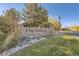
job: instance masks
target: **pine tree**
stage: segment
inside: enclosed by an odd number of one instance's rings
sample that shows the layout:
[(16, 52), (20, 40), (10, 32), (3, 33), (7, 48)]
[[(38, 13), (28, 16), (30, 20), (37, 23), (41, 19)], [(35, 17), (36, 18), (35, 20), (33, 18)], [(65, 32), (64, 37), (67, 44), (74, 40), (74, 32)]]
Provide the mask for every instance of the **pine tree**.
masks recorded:
[(8, 10), (4, 11), (4, 14), (7, 15), (17, 22), (21, 20), (21, 13), (17, 10), (15, 8), (11, 8)]
[(25, 18), (23, 19), (26, 20), (25, 26), (28, 27), (32, 27), (30, 26), (34, 27), (43, 26), (45, 25), (46, 27), (46, 23), (48, 26), (48, 14), (47, 10), (42, 7), (42, 6), (35, 3), (31, 3), (29, 4), (25, 4), (25, 8), (23, 10), (23, 14)]
[[(17, 23), (20, 20), (20, 13), (16, 9), (12, 8), (11, 9), (7, 10), (3, 13), (3, 15), (0, 17), (0, 30), (3, 33), (3, 35), (5, 34), (7, 36), (4, 38), (0, 48), (6, 48), (7, 47), (8, 48), (10, 46), (16, 43), (15, 42), (17, 42), (18, 39), (20, 36), (19, 35), (20, 35), (20, 32), (18, 31), (18, 24)], [(0, 39), (2, 39), (2, 37), (0, 37)], [(1, 50), (1, 49), (0, 49)], [(3, 49), (2, 50), (3, 50)]]

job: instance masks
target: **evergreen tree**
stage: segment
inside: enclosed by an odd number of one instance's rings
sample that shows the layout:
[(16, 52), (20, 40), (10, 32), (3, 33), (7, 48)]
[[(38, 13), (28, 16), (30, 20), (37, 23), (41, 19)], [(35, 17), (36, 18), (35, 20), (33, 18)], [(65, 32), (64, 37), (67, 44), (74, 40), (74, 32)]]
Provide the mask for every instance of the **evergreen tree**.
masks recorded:
[[(3, 47), (5, 49), (7, 47), (11, 46), (12, 45), (15, 44), (15, 42), (17, 42), (17, 41), (20, 36), (19, 36), (20, 35), (20, 32), (18, 31), (18, 25), (17, 22), (19, 21), (21, 16), (20, 16), (20, 13), (15, 9), (14, 8), (11, 8), (11, 9), (5, 11), (2, 16), (0, 16), (0, 32), (4, 33), (0, 35), (0, 40), (2, 42), (0, 47), (0, 50), (3, 50)], [(7, 36), (5, 37), (5, 35)], [(2, 48), (2, 49), (1, 49)]]
[(17, 10), (14, 8), (10, 8), (10, 9), (5, 11), (4, 14), (9, 16), (11, 18), (17, 22), (21, 20), (21, 13)]
[(46, 23), (48, 26), (48, 14), (47, 10), (42, 7), (40, 7), (42, 6), (35, 3), (31, 3), (29, 4), (25, 4), (25, 8), (23, 10), (23, 14), (25, 22), (26, 20), (25, 26), (28, 27), (32, 27), (30, 26), (34, 27), (43, 26), (45, 25), (46, 27)]

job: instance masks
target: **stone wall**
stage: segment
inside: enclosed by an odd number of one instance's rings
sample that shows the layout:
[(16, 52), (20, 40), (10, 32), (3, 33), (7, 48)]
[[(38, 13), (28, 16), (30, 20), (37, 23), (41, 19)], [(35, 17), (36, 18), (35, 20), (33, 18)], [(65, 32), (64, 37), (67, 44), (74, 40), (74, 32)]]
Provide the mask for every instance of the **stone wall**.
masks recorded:
[[(30, 46), (35, 43), (39, 41), (44, 40), (42, 39), (50, 36), (54, 36), (59, 34), (60, 33), (53, 30), (55, 29), (50, 28), (46, 28), (40, 27), (42, 28), (36, 27), (27, 27), (26, 31), (23, 30), (25, 29), (21, 29), (22, 35), (23, 33), (23, 38), (20, 40), (19, 40), (17, 44), (16, 44), (12, 47), (7, 50), (6, 50), (2, 53), (0, 53), (1, 56), (8, 56), (13, 54), (19, 50), (21, 50), (26, 47)], [(22, 27), (21, 26), (21, 28), (22, 28)], [(23, 32), (22, 33), (22, 31), (23, 31)]]
[(53, 34), (52, 32), (54, 32), (54, 29), (48, 27), (48, 28), (39, 27), (41, 28), (37, 27), (28, 27), (26, 30), (26, 36), (29, 37), (44, 37), (49, 36)]
[(34, 39), (26, 38), (27, 37), (23, 38), (20, 42), (19, 40), (18, 44), (7, 50), (6, 50), (2, 53), (0, 53), (0, 56), (10, 56), (14, 54), (16, 52), (30, 46), (35, 43), (45, 39), (46, 38), (38, 38), (40, 39), (36, 38)]

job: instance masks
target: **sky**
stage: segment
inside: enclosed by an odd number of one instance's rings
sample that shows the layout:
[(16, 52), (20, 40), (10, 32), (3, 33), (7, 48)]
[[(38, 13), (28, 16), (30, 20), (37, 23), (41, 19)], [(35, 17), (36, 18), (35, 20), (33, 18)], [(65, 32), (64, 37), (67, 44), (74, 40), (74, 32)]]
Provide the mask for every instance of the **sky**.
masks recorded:
[[(40, 4), (46, 9), (48, 10), (48, 15), (52, 17), (61, 17), (61, 23), (62, 27), (67, 27), (73, 25), (79, 25), (79, 4), (76, 3), (76, 4), (71, 3), (73, 4), (64, 3), (66, 4), (60, 3), (55, 4), (57, 3), (46, 3), (42, 4), (44, 3)], [(1, 3), (3, 4), (0, 3), (0, 16), (3, 12), (3, 11), (7, 10), (5, 9), (15, 8), (20, 11), (22, 11), (23, 7), (24, 9), (24, 4), (20, 3), (3, 3), (5, 4)]]

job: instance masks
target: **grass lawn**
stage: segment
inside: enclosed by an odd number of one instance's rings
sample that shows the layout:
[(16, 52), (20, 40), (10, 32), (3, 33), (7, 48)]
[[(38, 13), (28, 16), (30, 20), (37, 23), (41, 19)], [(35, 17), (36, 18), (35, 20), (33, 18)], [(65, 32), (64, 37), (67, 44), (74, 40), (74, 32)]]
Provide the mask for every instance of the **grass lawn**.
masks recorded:
[(73, 38), (66, 38), (66, 35), (65, 37), (61, 36), (57, 36), (59, 37), (56, 37), (52, 38), (54, 37), (48, 38), (40, 42), (38, 42), (31, 46), (22, 50), (17, 52), (14, 54), (12, 55), (21, 56), (72, 56), (79, 55), (79, 40), (77, 40)]

